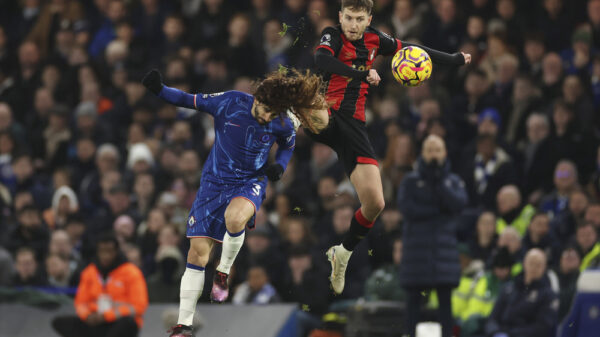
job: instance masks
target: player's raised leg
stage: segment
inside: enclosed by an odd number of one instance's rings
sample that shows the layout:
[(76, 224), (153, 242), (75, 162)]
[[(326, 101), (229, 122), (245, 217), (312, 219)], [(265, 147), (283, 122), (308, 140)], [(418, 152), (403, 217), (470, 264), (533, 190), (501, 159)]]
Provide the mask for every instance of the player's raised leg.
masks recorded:
[(178, 325), (172, 328), (170, 337), (186, 337), (193, 336), (192, 328), (192, 324), (197, 302), (203, 290), (205, 275), (205, 267), (208, 262), (209, 256), (214, 243), (212, 239), (208, 238), (191, 238), (186, 268), (181, 280), (180, 289), (180, 303), (179, 310)]
[(383, 209), (385, 204), (379, 168), (371, 164), (357, 164), (350, 177), (351, 180), (357, 192), (361, 206), (356, 212), (351, 222), (350, 228), (344, 237), (342, 244), (332, 247), (327, 251), (327, 255), (332, 265), (331, 282), (334, 292), (339, 294), (343, 291), (345, 282), (345, 273), (348, 261), (354, 249), (362, 239), (366, 236), (377, 217)]
[(245, 226), (255, 213), (255, 208), (253, 203), (242, 197), (237, 197), (232, 199), (225, 212), (225, 221), (227, 230), (223, 239), (221, 259), (216, 271), (211, 294), (211, 301), (220, 303), (225, 301), (228, 296), (228, 277), (232, 265), (244, 242), (245, 232)]

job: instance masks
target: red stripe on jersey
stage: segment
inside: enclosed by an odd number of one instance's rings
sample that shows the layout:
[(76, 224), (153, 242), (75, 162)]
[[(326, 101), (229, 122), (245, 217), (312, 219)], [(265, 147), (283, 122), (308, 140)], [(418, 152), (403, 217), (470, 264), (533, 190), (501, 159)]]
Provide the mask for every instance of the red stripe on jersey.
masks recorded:
[(335, 55), (335, 53), (333, 49), (331, 47), (323, 45), (320, 45), (316, 47), (315, 50), (317, 50), (321, 48), (322, 48), (326, 49), (330, 51), (332, 55)]
[[(334, 104), (330, 107), (335, 110), (339, 109), (347, 89), (348, 83), (353, 79), (335, 74), (332, 74), (329, 81), (326, 96), (327, 101)], [(352, 62), (356, 57), (356, 48), (348, 41), (343, 33), (340, 33), (343, 43), (338, 55), (337, 58), (345, 64), (352, 67)]]
[[(367, 52), (366, 68), (370, 69), (373, 62), (377, 54), (379, 46), (380, 41), (378, 35), (374, 33), (369, 33), (365, 32), (363, 36), (364, 42)], [(365, 82), (361, 82), (361, 87), (359, 91), (359, 96), (356, 102), (353, 118), (357, 119), (361, 121), (365, 122), (365, 115), (366, 95), (368, 92), (369, 84)]]
[(395, 52), (394, 54), (398, 52), (401, 48), (402, 50), (402, 44), (401, 40), (397, 39), (396, 38), (397, 43), (397, 47)]
[(373, 159), (374, 158), (364, 157), (358, 156), (356, 159), (357, 163), (362, 164), (371, 164), (377, 166), (378, 166), (378, 164), (377, 160)]

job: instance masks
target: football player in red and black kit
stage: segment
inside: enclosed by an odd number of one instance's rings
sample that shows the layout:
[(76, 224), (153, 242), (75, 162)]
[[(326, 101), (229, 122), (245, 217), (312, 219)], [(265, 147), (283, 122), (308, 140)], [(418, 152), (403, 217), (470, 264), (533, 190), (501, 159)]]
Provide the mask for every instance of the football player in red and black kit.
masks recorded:
[(448, 54), (425, 47), (403, 42), (370, 27), (373, 0), (342, 0), (339, 16), (340, 25), (336, 27), (326, 27), (322, 33), (320, 42), (315, 53), (315, 61), (317, 68), (325, 73), (325, 78), (328, 82), (326, 97), (331, 106), (329, 110), (330, 120), (328, 128), (319, 134), (306, 133), (314, 140), (328, 145), (335, 150), (357, 192), (361, 206), (356, 212), (351, 222), (350, 228), (340, 245), (329, 248), (327, 255), (332, 266), (331, 283), (335, 293), (340, 294), (344, 288), (346, 266), (353, 249), (365, 237), (385, 205), (380, 174), (375, 154), (367, 134), (365, 124), (365, 113), (366, 95), (370, 85), (378, 85), (381, 80), (375, 69), (371, 69), (372, 63), (377, 55), (392, 55), (405, 46), (417, 46), (426, 50), (434, 64), (463, 65), (471, 62), (471, 55), (463, 53)]

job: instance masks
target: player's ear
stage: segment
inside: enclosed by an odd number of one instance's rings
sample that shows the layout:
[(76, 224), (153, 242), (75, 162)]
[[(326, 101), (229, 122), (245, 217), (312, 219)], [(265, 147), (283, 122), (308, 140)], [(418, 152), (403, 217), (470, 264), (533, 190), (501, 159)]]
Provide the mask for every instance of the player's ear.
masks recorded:
[(368, 22), (367, 26), (370, 26), (372, 18), (372, 15), (369, 15)]
[(341, 10), (337, 13), (339, 13), (339, 22), (341, 23), (343, 15), (343, 14)]

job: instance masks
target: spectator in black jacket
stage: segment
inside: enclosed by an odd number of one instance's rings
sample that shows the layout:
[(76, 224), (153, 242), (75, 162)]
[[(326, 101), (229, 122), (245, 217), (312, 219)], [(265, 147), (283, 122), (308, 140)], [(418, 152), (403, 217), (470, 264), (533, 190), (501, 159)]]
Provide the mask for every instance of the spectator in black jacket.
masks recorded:
[(453, 324), (450, 299), (451, 289), (457, 286), (460, 278), (460, 269), (454, 218), (468, 203), (467, 194), (461, 179), (449, 171), (444, 141), (438, 136), (429, 136), (424, 143), (421, 157), (418, 162), (417, 170), (407, 175), (399, 188), (398, 205), (405, 219), (403, 234), (404, 243), (401, 270), (401, 283), (407, 289), (409, 310), (407, 316), (406, 333), (414, 337), (420, 314), (419, 309), (423, 291), (432, 288), (436, 290), (439, 300), (439, 315), (442, 325), (442, 337), (451, 337)]
[(496, 217), (492, 211), (485, 211), (477, 218), (476, 230), (475, 234), (468, 243), (471, 257), (475, 260), (480, 260), (485, 263), (491, 262), (492, 253), (495, 249), (498, 238), (496, 231)]
[(579, 269), (581, 261), (581, 257), (578, 251), (575, 247), (567, 247), (562, 253), (560, 260), (560, 265), (555, 270), (558, 277), (560, 292), (559, 294), (560, 304), (558, 312), (559, 321), (562, 321), (567, 314), (568, 314), (577, 289), (576, 288), (578, 278), (580, 274)]
[(557, 315), (559, 304), (557, 296), (552, 289), (548, 280), (544, 276), (546, 272), (546, 256), (540, 249), (532, 249), (527, 253), (524, 263), (524, 272), (502, 290), (485, 327), (486, 335), (492, 337), (546, 337), (551, 335), (557, 323)]
[(287, 260), (288, 268), (284, 282), (284, 286), (288, 291), (282, 293), (282, 297), (285, 302), (290, 302), (299, 303), (301, 311), (298, 312), (297, 317), (299, 321), (299, 325), (303, 336), (312, 328), (317, 328), (320, 324), (320, 317), (326, 312), (329, 302), (329, 285), (327, 281), (327, 272), (317, 264), (317, 260), (314, 259), (310, 252), (310, 247), (306, 246), (292, 246), (289, 251), (289, 256)]

